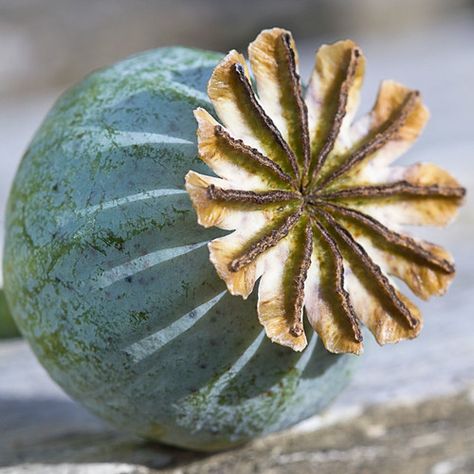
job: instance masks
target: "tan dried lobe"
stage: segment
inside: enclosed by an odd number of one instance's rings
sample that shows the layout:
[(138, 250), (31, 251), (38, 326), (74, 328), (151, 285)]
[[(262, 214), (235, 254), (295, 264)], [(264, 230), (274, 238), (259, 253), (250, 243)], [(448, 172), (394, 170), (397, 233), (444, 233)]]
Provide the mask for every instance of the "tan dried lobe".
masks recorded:
[(383, 81), (372, 111), (354, 123), (366, 62), (359, 47), (350, 40), (322, 46), (316, 55), (316, 63), (304, 97), (298, 70), (298, 57), (291, 34), (280, 27), (262, 31), (249, 47), (249, 57), (256, 86), (254, 91), (244, 56), (232, 50), (217, 66), (209, 82), (208, 93), (220, 123), (202, 108), (196, 110), (199, 155), (218, 177), (210, 177), (190, 171), (186, 177), (186, 186), (201, 225), (234, 231), (209, 243), (210, 259), (231, 293), (247, 299), (258, 280), (258, 317), (272, 341), (300, 351), (308, 344), (305, 332), (306, 319), (330, 352), (360, 354), (363, 349), (362, 324), (369, 329), (381, 345), (417, 337), (423, 322), (419, 309), (397, 289), (395, 278), (402, 279), (416, 295), (425, 299), (445, 292), (454, 275), (454, 264), (451, 255), (439, 246), (406, 235), (401, 227), (406, 224), (446, 225), (455, 215), (466, 192), (453, 177), (435, 165), (424, 163), (405, 168), (391, 167), (392, 163), (412, 145), (425, 125), (429, 115), (419, 93), (393, 81)]

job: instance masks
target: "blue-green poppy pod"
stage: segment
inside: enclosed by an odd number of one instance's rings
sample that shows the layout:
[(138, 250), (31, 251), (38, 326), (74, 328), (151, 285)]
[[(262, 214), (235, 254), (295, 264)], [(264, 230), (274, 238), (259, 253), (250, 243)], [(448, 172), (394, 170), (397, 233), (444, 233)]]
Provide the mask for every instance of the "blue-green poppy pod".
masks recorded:
[(84, 406), (115, 425), (156, 441), (199, 450), (223, 449), (294, 424), (322, 410), (347, 383), (355, 358), (362, 350), (361, 324), (365, 324), (381, 344), (417, 336), (421, 327), (421, 315), (414, 305), (395, 288), (392, 276), (403, 279), (419, 297), (442, 293), (455, 273), (450, 255), (439, 247), (406, 236), (383, 223), (389, 214), (393, 225), (420, 223), (445, 224), (454, 214), (465, 192), (452, 177), (432, 164), (392, 169), (389, 164), (415, 140), (428, 115), (419, 94), (391, 81), (383, 83), (373, 110), (360, 122), (352, 123), (365, 64), (359, 48), (348, 40), (320, 48), (305, 96), (300, 83), (296, 51), (290, 33), (276, 28), (262, 32), (249, 49), (255, 89), (243, 56), (233, 52), (227, 55), (182, 48), (167, 48), (143, 53), (92, 74), (59, 99), (36, 134), (21, 163), (10, 196), (7, 213), (4, 276), (6, 296), (16, 323), (53, 379)]

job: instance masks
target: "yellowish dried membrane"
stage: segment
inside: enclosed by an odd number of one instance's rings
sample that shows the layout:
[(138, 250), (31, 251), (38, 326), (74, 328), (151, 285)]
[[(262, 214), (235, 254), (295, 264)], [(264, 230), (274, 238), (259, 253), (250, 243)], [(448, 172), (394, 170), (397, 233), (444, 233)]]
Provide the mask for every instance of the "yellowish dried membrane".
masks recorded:
[(245, 58), (233, 50), (218, 64), (209, 82), (208, 93), (220, 123), (201, 107), (196, 110), (199, 155), (218, 177), (205, 176), (191, 171), (186, 175), (186, 186), (201, 225), (234, 231), (209, 243), (210, 259), (231, 294), (248, 298), (258, 280), (258, 317), (271, 341), (302, 351), (307, 344), (303, 314), (330, 352), (360, 354), (363, 348), (361, 322), (372, 332), (378, 343), (385, 344), (416, 337), (422, 328), (422, 317), (417, 307), (397, 289), (394, 277), (403, 280), (417, 296), (425, 299), (445, 292), (454, 275), (454, 265), (451, 255), (439, 246), (400, 233), (401, 225), (446, 225), (456, 213), (466, 192), (451, 175), (434, 165), (423, 163), (404, 168), (390, 166), (418, 137), (429, 116), (418, 92), (391, 81), (383, 81), (371, 112), (354, 123), (364, 73), (365, 61), (360, 48), (350, 40), (322, 46), (317, 53), (315, 66), (304, 97), (298, 72), (298, 57), (291, 34), (280, 27), (262, 31), (249, 47), (249, 59), (256, 86), (254, 91)]

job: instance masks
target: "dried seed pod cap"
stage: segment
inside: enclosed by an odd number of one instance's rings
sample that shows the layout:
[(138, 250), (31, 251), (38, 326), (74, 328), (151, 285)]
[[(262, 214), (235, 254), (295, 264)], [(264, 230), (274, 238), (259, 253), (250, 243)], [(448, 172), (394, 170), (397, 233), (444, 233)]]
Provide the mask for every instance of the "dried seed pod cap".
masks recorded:
[(186, 177), (186, 185), (201, 225), (234, 231), (209, 243), (210, 259), (231, 293), (247, 299), (258, 279), (258, 317), (268, 336), (273, 341), (299, 351), (305, 348), (307, 341), (303, 326), (303, 312), (329, 351), (360, 354), (363, 350), (361, 323), (367, 326), (380, 344), (392, 343), (418, 336), (422, 326), (422, 317), (417, 307), (397, 289), (394, 277), (403, 280), (416, 295), (425, 299), (445, 292), (454, 275), (454, 265), (451, 255), (441, 247), (406, 235), (401, 228), (404, 224), (445, 225), (454, 217), (466, 191), (445, 171), (432, 164), (418, 164), (403, 168), (390, 165), (414, 143), (425, 125), (429, 115), (419, 93), (393, 81), (383, 81), (372, 111), (354, 123), (364, 74), (365, 60), (360, 48), (350, 40), (322, 46), (316, 54), (316, 62), (304, 98), (298, 70), (298, 56), (291, 33), (279, 27), (262, 31), (249, 47), (249, 59), (256, 85), (253, 90), (245, 58), (233, 50), (216, 67), (209, 82), (208, 93), (220, 123), (203, 109), (197, 109), (199, 155), (219, 178), (207, 176), (190, 171)]

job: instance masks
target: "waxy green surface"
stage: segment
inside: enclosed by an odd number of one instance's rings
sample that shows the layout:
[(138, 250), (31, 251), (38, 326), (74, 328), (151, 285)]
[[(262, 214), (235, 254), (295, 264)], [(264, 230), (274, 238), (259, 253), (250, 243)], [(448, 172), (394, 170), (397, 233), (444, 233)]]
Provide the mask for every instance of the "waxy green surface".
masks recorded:
[(269, 342), (257, 320), (255, 293), (247, 300), (229, 295), (208, 259), (207, 241), (226, 232), (200, 227), (183, 184), (187, 170), (210, 173), (197, 155), (193, 109), (199, 106), (212, 110), (206, 94), (206, 84), (221, 54), (181, 48), (171, 48), (142, 53), (91, 75), (61, 97), (36, 134), (18, 170), (8, 204), (4, 269), (5, 292), (16, 323), (53, 379), (71, 395), (96, 414), (122, 428), (165, 443), (201, 450), (222, 449), (291, 425), (322, 410), (345, 385), (351, 372), (355, 356), (329, 354), (309, 326), (310, 344), (301, 354)]

